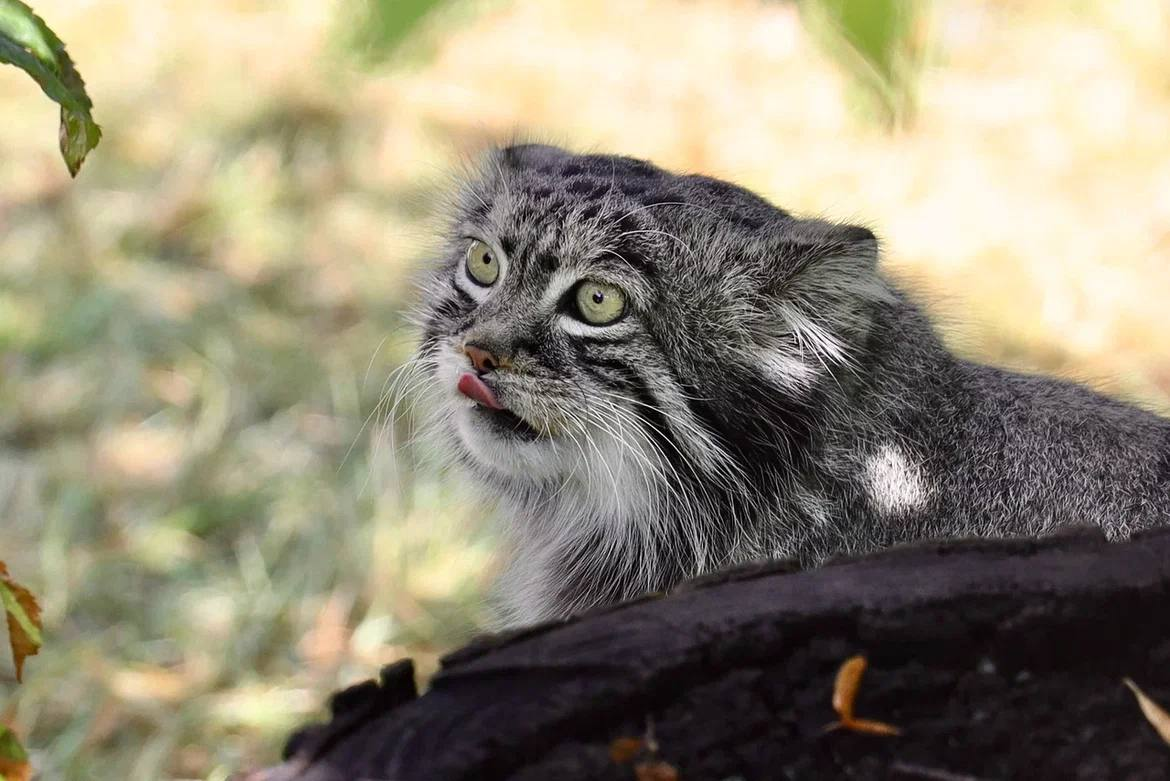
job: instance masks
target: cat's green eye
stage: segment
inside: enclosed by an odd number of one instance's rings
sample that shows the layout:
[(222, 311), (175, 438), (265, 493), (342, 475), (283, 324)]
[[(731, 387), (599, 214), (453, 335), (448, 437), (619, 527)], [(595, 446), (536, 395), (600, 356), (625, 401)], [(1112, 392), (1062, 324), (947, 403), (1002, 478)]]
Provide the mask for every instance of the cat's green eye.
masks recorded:
[(592, 281), (586, 281), (577, 287), (575, 302), (580, 318), (591, 325), (601, 326), (615, 322), (624, 314), (626, 302), (624, 293), (616, 286)]
[(491, 248), (482, 241), (474, 240), (467, 249), (466, 267), (469, 277), (476, 283), (483, 286), (490, 286), (495, 283), (499, 276), (499, 262)]

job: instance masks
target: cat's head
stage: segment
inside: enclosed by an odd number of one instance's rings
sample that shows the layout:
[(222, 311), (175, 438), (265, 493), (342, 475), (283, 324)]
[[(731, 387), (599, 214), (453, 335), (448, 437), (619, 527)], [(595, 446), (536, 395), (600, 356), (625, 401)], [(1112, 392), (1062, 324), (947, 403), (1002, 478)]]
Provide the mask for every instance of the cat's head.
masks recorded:
[(740, 187), (703, 176), (672, 174), (644, 161), (609, 155), (577, 155), (550, 146), (524, 145), (493, 151), (455, 197), (444, 250), (425, 286), (421, 355), (428, 360), (441, 410), (439, 420), (467, 462), (499, 480), (553, 486), (573, 477), (596, 482), (594, 493), (621, 492), (629, 481), (735, 480), (801, 446), (818, 393), (838, 367), (846, 366), (868, 327), (870, 307), (886, 290), (876, 272), (877, 244), (867, 229), (795, 218)]

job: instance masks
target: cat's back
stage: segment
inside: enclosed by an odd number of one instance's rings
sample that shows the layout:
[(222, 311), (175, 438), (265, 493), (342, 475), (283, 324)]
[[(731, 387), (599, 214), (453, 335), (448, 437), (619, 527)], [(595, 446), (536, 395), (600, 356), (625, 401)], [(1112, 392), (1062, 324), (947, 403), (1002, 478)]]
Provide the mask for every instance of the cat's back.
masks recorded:
[(925, 536), (1041, 534), (1071, 523), (1094, 523), (1116, 538), (1136, 529), (1170, 523), (1170, 419), (1064, 379), (1026, 374), (964, 360), (946, 350), (923, 311), (902, 295), (880, 312), (866, 349), (865, 379), (854, 398), (852, 432), (833, 457), (853, 462), (853, 510), (869, 518), (867, 531), (880, 543)]
[(1061, 379), (1023, 374), (976, 364), (962, 363), (957, 371), (968, 391), (962, 396), (972, 402), (952, 446), (961, 451), (967, 467), (949, 478), (956, 503), (968, 498), (974, 515), (998, 514), (1015, 523), (1023, 533), (1042, 533), (1068, 523), (1094, 523), (1116, 537), (1135, 529), (1170, 523), (1170, 420), (1139, 407), (1110, 398), (1083, 385)]

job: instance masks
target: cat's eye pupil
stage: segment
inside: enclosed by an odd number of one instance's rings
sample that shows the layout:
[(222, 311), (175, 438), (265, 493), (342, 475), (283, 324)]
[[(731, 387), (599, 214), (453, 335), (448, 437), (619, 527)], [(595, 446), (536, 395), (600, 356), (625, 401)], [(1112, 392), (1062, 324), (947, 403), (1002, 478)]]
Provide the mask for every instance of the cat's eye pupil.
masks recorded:
[(575, 288), (575, 305), (578, 318), (589, 324), (596, 326), (608, 325), (617, 321), (623, 314), (625, 307), (625, 297), (621, 289), (613, 285), (601, 282), (587, 281)]
[(473, 282), (481, 286), (487, 287), (494, 284), (499, 276), (500, 268), (491, 249), (482, 241), (474, 240), (468, 247), (465, 265), (466, 272)]

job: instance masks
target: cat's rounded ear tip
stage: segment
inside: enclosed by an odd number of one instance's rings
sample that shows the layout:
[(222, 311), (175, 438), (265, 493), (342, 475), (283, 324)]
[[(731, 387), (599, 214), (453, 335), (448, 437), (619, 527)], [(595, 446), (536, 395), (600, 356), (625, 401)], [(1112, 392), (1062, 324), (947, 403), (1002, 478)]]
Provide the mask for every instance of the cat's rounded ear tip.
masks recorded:
[(843, 240), (848, 243), (853, 244), (871, 244), (875, 245), (879, 242), (873, 231), (864, 226), (848, 224), (841, 226)]

